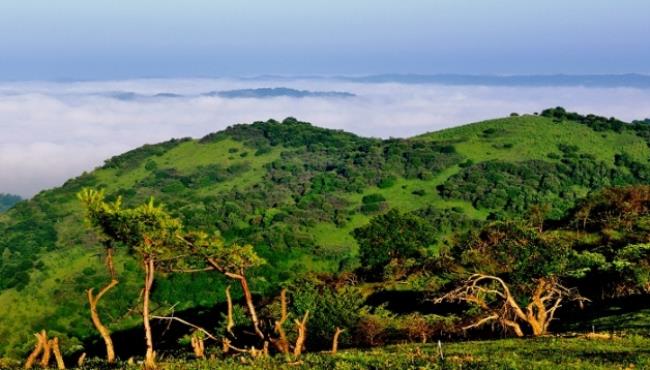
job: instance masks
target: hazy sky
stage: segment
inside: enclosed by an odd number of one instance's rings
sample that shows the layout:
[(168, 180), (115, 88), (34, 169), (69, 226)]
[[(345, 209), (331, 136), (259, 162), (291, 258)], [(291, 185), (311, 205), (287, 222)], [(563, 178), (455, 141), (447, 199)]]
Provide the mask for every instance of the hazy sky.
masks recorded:
[(0, 80), (45, 79), (105, 79), (162, 76), (171, 77), (220, 76), (270, 74), (362, 74), (391, 72), (410, 73), (479, 73), (502, 74), (547, 73), (650, 73), (650, 0), (556, 0), (534, 1), (510, 0), (345, 0), (247, 0), (227, 1), (205, 0), (1, 0), (0, 5)]

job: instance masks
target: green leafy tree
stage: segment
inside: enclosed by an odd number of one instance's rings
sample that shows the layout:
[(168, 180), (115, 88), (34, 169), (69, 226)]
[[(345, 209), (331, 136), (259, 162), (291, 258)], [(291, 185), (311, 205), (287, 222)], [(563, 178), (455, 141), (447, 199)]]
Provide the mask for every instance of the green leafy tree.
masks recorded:
[(376, 273), (394, 259), (402, 259), (420, 256), (422, 249), (435, 243), (435, 230), (421, 218), (412, 214), (403, 214), (393, 208), (385, 214), (373, 218), (368, 225), (354, 230), (353, 234), (359, 245), (360, 260), (363, 266)]
[(147, 347), (144, 366), (148, 369), (156, 368), (153, 339), (150, 322), (150, 297), (157, 267), (177, 258), (178, 234), (181, 228), (180, 221), (168, 214), (161, 205), (155, 205), (153, 198), (146, 203), (134, 208), (122, 208), (121, 197), (111, 203), (105, 201), (103, 192), (94, 192), (86, 190), (80, 196), (87, 210), (87, 216), (93, 226), (102, 232), (108, 240), (126, 247), (139, 258), (144, 270), (144, 281), (142, 311), (146, 343)]
[(218, 271), (228, 278), (238, 281), (241, 287), (255, 332), (263, 340), (265, 336), (260, 328), (260, 324), (246, 274), (248, 269), (263, 265), (265, 261), (256, 254), (252, 245), (242, 245), (236, 244), (226, 245), (220, 237), (202, 232), (191, 232), (176, 236), (187, 253), (185, 258), (177, 261), (176, 271)]

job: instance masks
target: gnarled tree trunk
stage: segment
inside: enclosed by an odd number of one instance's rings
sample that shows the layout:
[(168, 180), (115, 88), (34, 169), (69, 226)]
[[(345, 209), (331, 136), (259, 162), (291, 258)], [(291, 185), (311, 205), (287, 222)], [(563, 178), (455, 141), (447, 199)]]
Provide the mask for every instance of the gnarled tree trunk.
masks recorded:
[(147, 348), (145, 356), (144, 365), (145, 369), (150, 370), (156, 368), (152, 332), (150, 322), (150, 310), (149, 306), (150, 302), (150, 293), (154, 281), (155, 271), (155, 264), (153, 256), (150, 255), (145, 257), (144, 262), (145, 276), (145, 280), (143, 296), (143, 319), (146, 344)]
[(488, 313), (488, 315), (463, 328), (465, 330), (478, 327), (490, 322), (497, 321), (504, 327), (511, 329), (518, 337), (525, 336), (520, 324), (526, 324), (534, 337), (546, 334), (549, 326), (553, 319), (556, 311), (564, 300), (576, 301), (581, 304), (588, 300), (580, 295), (576, 290), (567, 288), (560, 284), (556, 277), (543, 277), (535, 280), (535, 288), (531, 294), (529, 304), (525, 307), (520, 306), (513, 296), (507, 284), (499, 277), (487, 275), (474, 274), (458, 288), (435, 300), (438, 303), (444, 301), (462, 301), (475, 304)]
[(110, 284), (106, 286), (95, 296), (93, 294), (93, 288), (87, 290), (87, 294), (90, 307), (91, 317), (93, 324), (100, 334), (105, 343), (106, 349), (107, 361), (110, 365), (115, 362), (115, 354), (113, 342), (108, 328), (102, 323), (97, 310), (97, 305), (103, 295), (118, 284), (117, 280), (113, 279)]
[(225, 272), (225, 275), (228, 277), (239, 281), (244, 295), (244, 297), (255, 332), (263, 340), (265, 337), (263, 333), (260, 329), (259, 319), (258, 318), (254, 304), (251, 292), (246, 278), (243, 272), (237, 273)]
[(115, 354), (113, 342), (108, 328), (102, 323), (97, 310), (97, 306), (102, 297), (110, 290), (118, 284), (118, 279), (117, 281), (113, 261), (113, 248), (109, 246), (106, 249), (106, 265), (111, 277), (111, 281), (108, 285), (101, 289), (96, 296), (93, 293), (93, 288), (87, 289), (87, 294), (90, 308), (91, 318), (93, 324), (99, 333), (105, 343), (107, 357), (107, 361), (110, 365), (115, 362)]

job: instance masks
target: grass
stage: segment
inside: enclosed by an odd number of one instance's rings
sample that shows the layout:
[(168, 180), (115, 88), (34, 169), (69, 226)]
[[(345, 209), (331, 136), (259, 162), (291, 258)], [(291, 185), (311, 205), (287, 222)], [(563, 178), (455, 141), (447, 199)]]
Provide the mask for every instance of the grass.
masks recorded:
[(622, 133), (608, 132), (597, 132), (586, 126), (573, 122), (565, 121), (557, 123), (549, 118), (537, 116), (525, 115), (525, 116), (497, 119), (448, 129), (418, 136), (419, 139), (434, 141), (450, 141), (455, 143), (456, 148), (459, 153), (476, 162), (495, 159), (507, 161), (518, 161), (532, 159), (543, 159), (548, 160), (548, 153), (560, 154), (558, 144), (574, 145), (578, 147), (581, 153), (591, 154), (596, 158), (609, 164), (613, 164), (615, 154), (626, 152), (636, 160), (646, 164), (650, 155), (650, 149), (643, 139), (628, 130)]
[[(440, 348), (435, 344), (407, 344), (386, 346), (365, 350), (353, 349), (340, 351), (336, 356), (327, 352), (306, 354), (298, 361), (288, 361), (279, 356), (254, 360), (248, 357), (231, 357), (224, 359), (215, 358), (208, 360), (162, 358), (158, 361), (162, 370), (242, 369), (317, 369), (321, 370), (406, 369), (522, 369), (528, 370), (565, 369), (603, 370), (608, 369), (642, 369), (650, 367), (650, 339), (639, 336), (591, 339), (584, 337), (567, 338), (549, 337), (530, 339), (512, 339), (443, 343)], [(106, 368), (101, 362), (91, 360), (84, 369)], [(140, 365), (123, 363), (113, 368), (126, 369), (139, 369)]]

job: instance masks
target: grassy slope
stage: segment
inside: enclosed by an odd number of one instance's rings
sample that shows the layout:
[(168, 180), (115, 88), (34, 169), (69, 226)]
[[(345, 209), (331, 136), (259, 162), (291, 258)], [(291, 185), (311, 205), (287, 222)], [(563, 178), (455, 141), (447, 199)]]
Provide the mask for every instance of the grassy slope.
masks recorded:
[[(476, 162), (495, 159), (513, 161), (532, 159), (547, 159), (546, 155), (551, 152), (559, 153), (557, 143), (577, 145), (582, 152), (590, 153), (602, 160), (612, 164), (614, 154), (625, 151), (644, 164), (650, 156), (650, 151), (644, 141), (630, 133), (596, 132), (587, 127), (572, 123), (555, 123), (550, 119), (532, 116), (524, 116), (483, 122), (419, 136), (417, 140), (454, 142), (457, 151)], [(84, 271), (88, 269), (99, 271), (103, 268), (97, 256), (99, 250), (83, 248), (88, 242), (78, 239), (78, 231), (82, 223), (79, 206), (73, 196), (62, 198), (58, 207), (69, 215), (58, 220), (56, 226), (59, 237), (56, 250), (45, 253), (40, 257), (46, 268), (31, 272), (32, 280), (23, 292), (8, 290), (0, 293), (0, 327), (9, 332), (48, 326), (43, 320), (56, 310), (56, 297), (83, 300), (83, 292), (70, 291), (71, 282), (84, 276)], [(182, 173), (194, 171), (198, 166), (214, 163), (227, 165), (247, 162), (250, 166), (245, 173), (201, 191), (205, 195), (234, 187), (245, 188), (257, 183), (265, 173), (264, 165), (276, 159), (285, 148), (277, 146), (270, 152), (260, 156), (253, 156), (254, 150), (234, 140), (227, 139), (216, 143), (203, 144), (196, 141), (184, 142), (163, 154), (151, 158), (161, 168), (173, 168)], [(347, 199), (353, 202), (352, 208), (358, 207), (364, 194), (379, 193), (384, 195), (390, 206), (405, 210), (412, 210), (429, 205), (445, 208), (460, 207), (470, 216), (479, 219), (486, 218), (487, 211), (474, 209), (469, 202), (442, 200), (435, 188), (460, 169), (456, 165), (430, 180), (399, 179), (396, 185), (385, 189), (369, 188), (362, 194), (343, 194)], [(354, 254), (356, 246), (349, 232), (367, 222), (369, 217), (358, 213), (344, 226), (339, 228), (329, 223), (319, 223), (311, 229), (318, 245), (331, 250)], [(113, 169), (99, 169), (93, 173), (109, 191), (131, 188), (146, 176), (145, 160), (138, 167), (124, 171)], [(288, 266), (293, 265), (312, 270), (331, 270), (333, 266), (309, 256), (302, 256), (300, 260), (286, 262)], [(412, 190), (425, 189), (425, 196), (413, 195)], [(484, 135), (487, 129), (494, 129), (494, 134)], [(65, 328), (66, 322), (56, 322), (57, 326)], [(244, 152), (250, 152), (245, 158), (239, 155)], [(90, 323), (80, 323), (87, 326), (90, 331)], [(10, 217), (11, 213), (0, 216)], [(503, 144), (513, 144), (509, 148)], [(58, 194), (56, 189), (50, 193)]]
[[(597, 132), (586, 126), (567, 121), (557, 123), (546, 117), (526, 115), (526, 116), (497, 119), (421, 135), (419, 139), (435, 141), (447, 141), (456, 142), (455, 147), (460, 153), (476, 162), (491, 160), (520, 161), (530, 159), (543, 159), (548, 160), (547, 153), (561, 154), (558, 148), (558, 144), (573, 145), (578, 146), (580, 152), (590, 154), (607, 163), (613, 164), (615, 154), (626, 152), (639, 162), (647, 163), (650, 154), (650, 150), (643, 139), (628, 131), (622, 133), (606, 132)], [(495, 134), (484, 134), (487, 129), (493, 129)], [(506, 144), (511, 144), (512, 148), (502, 148)]]

